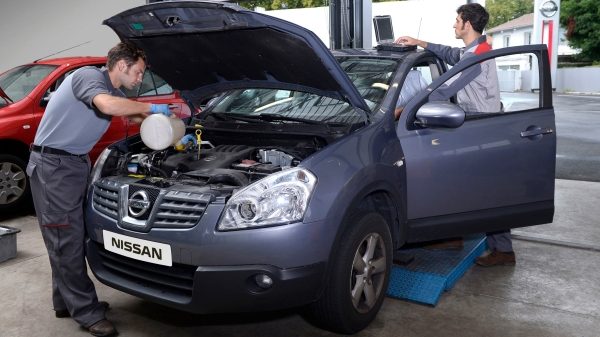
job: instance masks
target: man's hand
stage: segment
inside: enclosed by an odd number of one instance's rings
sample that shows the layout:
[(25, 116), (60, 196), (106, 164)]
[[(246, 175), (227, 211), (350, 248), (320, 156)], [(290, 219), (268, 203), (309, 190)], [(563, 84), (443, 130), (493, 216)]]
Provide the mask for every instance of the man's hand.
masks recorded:
[(151, 104), (151, 113), (154, 114), (160, 113), (166, 116), (170, 116), (171, 114), (168, 104)]
[(397, 107), (396, 109), (395, 107), (394, 114), (395, 120), (398, 120), (400, 116), (403, 111), (403, 107)]
[(426, 49), (427, 45), (427, 42), (420, 40), (407, 36), (402, 36), (397, 39), (396, 39), (395, 43), (402, 44), (409, 46), (413, 46), (416, 45)]

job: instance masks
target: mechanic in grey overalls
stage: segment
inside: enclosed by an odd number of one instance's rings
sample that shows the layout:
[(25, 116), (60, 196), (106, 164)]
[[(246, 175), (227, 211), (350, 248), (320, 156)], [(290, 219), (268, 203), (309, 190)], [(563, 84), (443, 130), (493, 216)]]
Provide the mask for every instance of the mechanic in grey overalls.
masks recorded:
[(126, 99), (119, 88), (124, 87), (131, 89), (141, 82), (145, 69), (145, 54), (133, 45), (120, 43), (108, 52), (107, 69), (88, 67), (79, 69), (65, 79), (50, 100), (35, 136), (27, 169), (30, 180), (34, 204), (43, 238), (48, 252), (52, 273), (52, 299), (56, 317), (71, 317), (95, 336), (111, 336), (117, 334), (114, 325), (104, 317), (109, 303), (98, 301), (94, 285), (87, 273), (84, 249), (83, 201), (90, 171), (90, 160), (87, 154), (106, 131), (113, 116), (126, 116), (138, 123), (150, 113), (170, 114), (167, 104), (155, 104), (138, 102)]
[[(430, 100), (447, 100), (456, 94), (458, 103), (465, 112), (492, 113), (501, 111), (500, 93), (495, 61), (492, 59), (468, 68), (452, 79), (449, 85), (438, 88), (430, 96)], [(456, 39), (462, 39), (466, 47), (462, 48), (457, 48), (431, 43), (405, 36), (398, 38), (395, 42), (409, 45), (417, 45), (430, 51), (450, 65), (455, 65), (461, 60), (481, 54), (491, 50), (491, 46), (487, 42), (487, 38), (482, 33), (489, 19), (489, 14), (480, 4), (473, 3), (460, 6), (457, 10), (456, 22), (454, 26)], [(477, 264), (484, 266), (507, 265), (514, 265), (516, 260), (512, 245), (510, 231), (487, 234), (487, 242), (490, 253), (477, 259)]]

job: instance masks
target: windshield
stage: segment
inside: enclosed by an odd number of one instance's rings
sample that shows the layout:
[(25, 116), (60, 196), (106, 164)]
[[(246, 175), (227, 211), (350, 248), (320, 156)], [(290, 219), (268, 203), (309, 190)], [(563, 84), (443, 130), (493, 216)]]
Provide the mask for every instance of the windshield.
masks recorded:
[[(0, 86), (12, 101), (16, 102), (22, 99), (26, 96), (50, 73), (57, 68), (57, 66), (51, 65), (24, 65), (12, 69), (0, 75)], [(5, 100), (0, 100), (0, 106), (6, 104)]]
[(244, 121), (254, 117), (267, 117), (268, 121), (300, 123), (305, 122), (319, 122), (353, 124), (366, 121), (366, 117), (364, 112), (351, 106), (349, 103), (331, 98), (310, 93), (295, 91), (276, 89), (250, 88), (246, 89), (229, 91), (217, 99), (217, 103), (211, 104), (209, 115), (220, 115), (232, 117), (244, 117)]
[(347, 74), (371, 110), (372, 112), (381, 102), (389, 87), (392, 76), (396, 69), (398, 64), (398, 60), (381, 58), (351, 57), (339, 57), (338, 60), (342, 68)]

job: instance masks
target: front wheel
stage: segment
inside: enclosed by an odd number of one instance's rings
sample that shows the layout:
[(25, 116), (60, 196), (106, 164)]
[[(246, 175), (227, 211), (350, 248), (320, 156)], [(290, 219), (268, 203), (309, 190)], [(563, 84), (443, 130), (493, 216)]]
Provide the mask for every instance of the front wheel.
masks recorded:
[(340, 241), (339, 246), (332, 257), (330, 272), (327, 285), (321, 298), (311, 306), (312, 317), (318, 325), (335, 332), (350, 334), (358, 332), (370, 324), (380, 309), (386, 294), (391, 266), (392, 258), (392, 242), (389, 228), (385, 219), (379, 213), (368, 213), (350, 219), (358, 219), (353, 224), (349, 224)]

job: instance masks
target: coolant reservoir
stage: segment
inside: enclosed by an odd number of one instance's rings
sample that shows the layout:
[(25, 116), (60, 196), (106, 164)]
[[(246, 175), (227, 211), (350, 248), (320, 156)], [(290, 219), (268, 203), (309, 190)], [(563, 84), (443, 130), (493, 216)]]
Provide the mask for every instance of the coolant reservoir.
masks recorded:
[(182, 138), (185, 132), (185, 127), (184, 123), (181, 119), (168, 117), (162, 114), (153, 114), (146, 118), (142, 123), (140, 129), (141, 139), (145, 145), (154, 150), (162, 150), (173, 145)]

